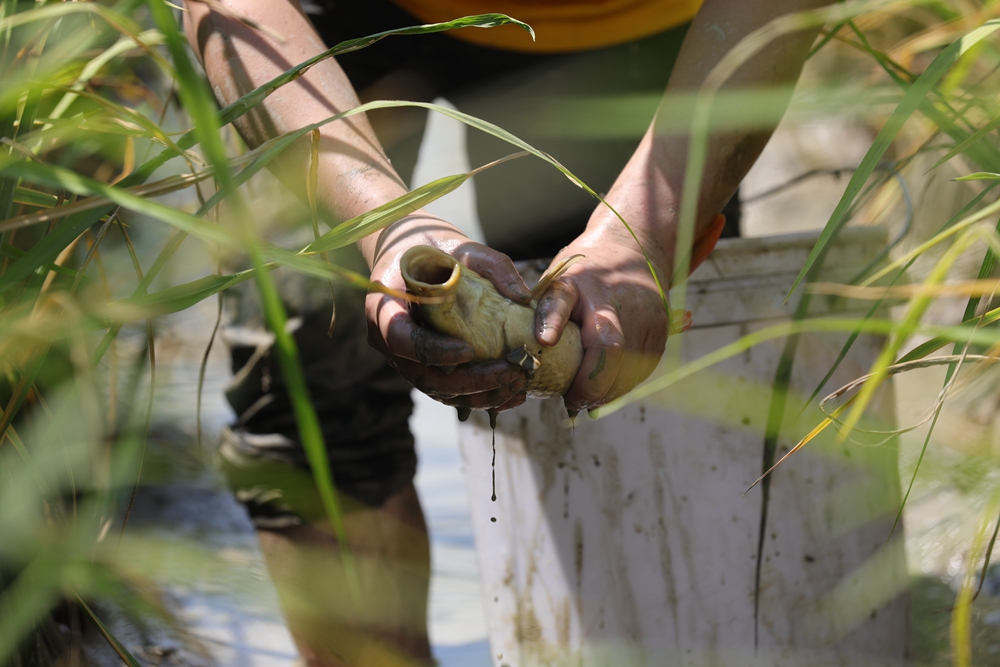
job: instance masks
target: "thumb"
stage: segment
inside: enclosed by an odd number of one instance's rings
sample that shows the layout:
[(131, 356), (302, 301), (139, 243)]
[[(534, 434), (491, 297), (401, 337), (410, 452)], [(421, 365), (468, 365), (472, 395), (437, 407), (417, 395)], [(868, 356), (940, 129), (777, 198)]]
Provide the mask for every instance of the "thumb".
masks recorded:
[(502, 253), (483, 246), (480, 252), (470, 252), (465, 257), (465, 265), (492, 283), (501, 295), (517, 303), (528, 304), (532, 298), (531, 292), (509, 257)]
[(570, 320), (570, 316), (579, 299), (579, 292), (574, 282), (560, 278), (552, 283), (539, 301), (535, 316), (535, 336), (540, 345), (552, 346), (558, 343), (565, 328)]

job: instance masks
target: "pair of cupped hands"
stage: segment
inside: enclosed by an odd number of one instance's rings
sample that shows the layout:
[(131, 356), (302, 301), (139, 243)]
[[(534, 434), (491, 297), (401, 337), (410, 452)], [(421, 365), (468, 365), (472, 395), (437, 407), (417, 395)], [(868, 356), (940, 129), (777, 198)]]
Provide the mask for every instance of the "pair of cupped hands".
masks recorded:
[[(570, 320), (580, 325), (585, 357), (574, 381), (564, 398), (569, 415), (607, 403), (631, 390), (653, 372), (663, 352), (668, 332), (668, 320), (660, 294), (641, 250), (635, 240), (610, 225), (588, 229), (553, 259), (582, 255), (538, 300), (534, 327), (536, 340), (543, 345), (555, 345)], [(459, 409), (460, 413), (469, 409), (500, 411), (516, 408), (526, 400), (527, 376), (521, 367), (503, 360), (473, 361), (473, 348), (463, 341), (435, 332), (416, 321), (406, 301), (372, 290), (365, 299), (369, 341), (415, 387), (441, 402)], [(499, 293), (514, 302), (528, 305), (532, 297), (527, 286), (507, 255), (473, 241), (447, 222), (428, 215), (417, 215), (397, 223), (381, 234), (371, 267), (371, 280), (395, 290), (406, 291), (399, 264), (404, 251), (416, 245), (429, 245), (447, 253), (494, 284)]]

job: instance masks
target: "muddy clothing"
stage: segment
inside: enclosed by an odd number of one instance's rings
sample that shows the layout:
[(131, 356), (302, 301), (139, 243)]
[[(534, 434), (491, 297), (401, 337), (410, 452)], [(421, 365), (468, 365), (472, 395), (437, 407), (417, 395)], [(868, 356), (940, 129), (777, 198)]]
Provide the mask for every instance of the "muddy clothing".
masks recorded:
[[(398, 76), (419, 84), (427, 101), (442, 95), (463, 111), (492, 122), (553, 155), (597, 191), (606, 193), (635, 149), (664, 89), (687, 27), (681, 27), (622, 45), (570, 54), (550, 55), (516, 53), (470, 44), (442, 34), (388, 38), (369, 48), (338, 57), (338, 61), (361, 95), (369, 86)], [(367, 342), (362, 293), (344, 287), (337, 299), (337, 321), (332, 340), (327, 337), (331, 306), (328, 283), (279, 270), (281, 291), (292, 316), (312, 398), (321, 420), (330, 462), (338, 490), (375, 507), (412, 480), (417, 462), (406, 421), (412, 409), (409, 386)], [(232, 350), (234, 379), (227, 395), (240, 420), (224, 439), (221, 453), (231, 484), (261, 527), (296, 521), (310, 510), (295, 508), (314, 491), (303, 492), (308, 465), (297, 436), (294, 416), (271, 349), (271, 338), (263, 328), (252, 285), (246, 284), (228, 298), (231, 323), (223, 335)], [(595, 201), (549, 165), (534, 159), (521, 159), (484, 172), (475, 178), (478, 213), (488, 244), (517, 260), (551, 256), (583, 231)], [(385, 0), (303, 4), (327, 44), (422, 22)], [(576, 99), (625, 100), (625, 109), (638, 118), (629, 132), (553, 132), (553, 113), (559, 114)], [(514, 152), (510, 145), (472, 129), (468, 134), (469, 161), (475, 167)], [(409, 183), (423, 130), (385, 148), (399, 174)]]
[[(274, 272), (300, 354), (312, 402), (318, 414), (336, 484), (341, 491), (368, 505), (380, 506), (388, 496), (412, 480), (416, 467), (415, 445), (407, 423), (412, 410), (409, 385), (367, 342), (363, 304), (366, 293), (350, 287), (337, 288), (337, 323), (328, 337), (333, 303), (330, 284), (283, 268)], [(299, 440), (295, 417), (273, 347), (273, 337), (263, 325), (256, 286), (248, 282), (227, 293), (226, 308), (229, 323), (221, 333), (230, 350), (234, 376), (225, 394), (239, 421), (224, 433), (220, 451), (223, 467), (239, 499), (249, 506), (253, 517), (274, 524), (276, 507), (289, 505), (297, 508), (294, 514), (301, 517), (309, 505), (291, 500), (303, 482), (311, 486), (311, 478), (291, 475), (295, 485), (282, 484), (288, 467), (307, 472), (310, 466)], [(364, 270), (363, 261), (352, 247), (333, 258), (338, 264)], [(295, 239), (287, 247), (306, 245), (307, 239)], [(283, 500), (275, 496), (275, 489), (282, 491)]]

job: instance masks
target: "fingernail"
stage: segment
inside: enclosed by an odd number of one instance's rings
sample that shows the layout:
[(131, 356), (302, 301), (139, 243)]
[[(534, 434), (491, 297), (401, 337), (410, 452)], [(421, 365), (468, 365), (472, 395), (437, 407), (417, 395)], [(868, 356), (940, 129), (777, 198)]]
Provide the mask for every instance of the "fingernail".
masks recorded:
[(469, 418), (471, 414), (471, 408), (465, 407), (457, 407), (456, 409), (458, 416), (459, 422), (466, 422)]
[(539, 332), (539, 338), (542, 343), (548, 345), (553, 345), (558, 341), (555, 328), (544, 325)]
[(520, 298), (524, 300), (530, 300), (532, 297), (531, 292), (526, 290), (517, 283), (516, 282), (512, 282), (507, 285), (513, 292), (517, 293)]

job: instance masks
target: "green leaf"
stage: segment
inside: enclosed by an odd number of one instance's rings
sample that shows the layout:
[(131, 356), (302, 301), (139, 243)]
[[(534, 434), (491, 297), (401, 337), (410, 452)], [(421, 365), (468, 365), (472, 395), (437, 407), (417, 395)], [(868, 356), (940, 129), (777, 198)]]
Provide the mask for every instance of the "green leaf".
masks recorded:
[(14, 202), (27, 205), (47, 208), (55, 206), (58, 202), (57, 196), (23, 187), (18, 186), (15, 190), (14, 195)]
[[(0, 255), (15, 259), (23, 257), (27, 251), (4, 242), (0, 246)], [(55, 273), (71, 277), (76, 277), (76, 272), (69, 268), (57, 265), (53, 265), (52, 269)]]
[(793, 283), (788, 295), (792, 294), (831, 241), (846, 221), (848, 213), (855, 199), (902, 127), (946, 72), (968, 49), (1000, 28), (1000, 20), (991, 20), (952, 43), (937, 56), (906, 92), (903, 98), (876, 137), (871, 147), (851, 179), (842, 197), (801, 270)]
[[(887, 375), (887, 368), (893, 364), (903, 344), (917, 329), (922, 317), (933, 301), (932, 297), (925, 295), (917, 295), (911, 299), (906, 313), (891, 335), (871, 368), (870, 375), (857, 394), (853, 408), (843, 421), (842, 429), (838, 438), (842, 442), (859, 421), (878, 388)], [(934, 285), (941, 284), (954, 263), (963, 252), (968, 249), (977, 238), (976, 229), (970, 229), (951, 246), (947, 249), (928, 275), (923, 285)]]
[(1000, 180), (1000, 174), (989, 172), (974, 172), (976, 173), (969, 174), (965, 176), (957, 177), (952, 180), (956, 181), (967, 181), (990, 180)]
[(225, 107), (219, 113), (219, 125), (225, 125), (242, 116), (258, 104), (268, 95), (278, 88), (298, 78), (314, 65), (337, 55), (353, 52), (371, 45), (388, 36), (407, 35), (420, 35), (470, 27), (489, 28), (510, 24), (517, 25), (529, 33), (534, 41), (534, 32), (529, 25), (503, 14), (492, 13), (464, 17), (447, 22), (400, 28), (385, 31), (368, 36), (344, 41), (292, 68)]
[(111, 632), (105, 626), (100, 619), (79, 595), (75, 594), (76, 599), (92, 622), (97, 626), (100, 632), (118, 656), (129, 667), (143, 667), (139, 662)]
[(398, 221), (448, 193), (452, 192), (463, 184), (471, 177), (471, 173), (443, 177), (417, 188), (390, 202), (342, 223), (323, 235), (305, 248), (302, 252), (310, 254), (334, 250), (351, 244), (374, 232)]
[(130, 321), (182, 311), (228, 288), (252, 278), (254, 274), (252, 269), (230, 275), (213, 275), (175, 286), (149, 294), (141, 295), (114, 302), (108, 305), (108, 311), (112, 314), (127, 315), (123, 321)]
[(120, 187), (109, 185), (81, 175), (64, 168), (26, 161), (22, 161), (0, 168), (0, 174), (16, 175), (27, 181), (64, 189), (83, 197), (101, 196), (124, 208), (152, 217), (205, 240), (229, 246), (238, 246), (239, 242), (232, 234), (215, 225), (172, 207), (135, 195)]
[(959, 143), (936, 162), (931, 169), (937, 168), (959, 154), (964, 153), (1000, 126), (1000, 116), (998, 116)]
[[(117, 57), (139, 46), (139, 42), (128, 36), (123, 36), (120, 40), (95, 58), (87, 62), (77, 79), (54, 108), (47, 116), (49, 125), (52, 120), (61, 118), (66, 111), (91, 79), (98, 74), (101, 69)], [(147, 30), (139, 35), (140, 41), (147, 46), (154, 46), (162, 43), (162, 36), (157, 30)]]

